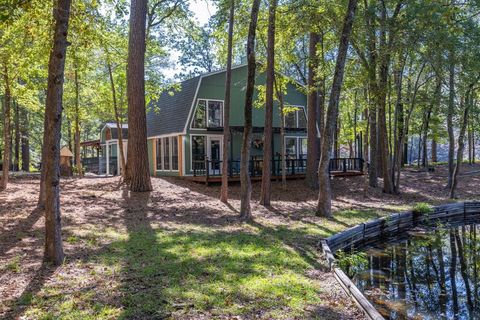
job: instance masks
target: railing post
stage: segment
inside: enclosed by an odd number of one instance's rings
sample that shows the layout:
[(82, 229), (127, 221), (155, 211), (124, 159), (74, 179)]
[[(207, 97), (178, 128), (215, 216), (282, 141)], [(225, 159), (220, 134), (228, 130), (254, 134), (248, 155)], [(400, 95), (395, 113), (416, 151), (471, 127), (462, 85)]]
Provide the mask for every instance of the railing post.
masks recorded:
[(209, 162), (207, 158), (205, 160), (206, 179), (206, 181), (205, 182), (208, 187), (209, 173)]
[(347, 165), (346, 167), (347, 163), (347, 159), (345, 157), (343, 160), (343, 172), (347, 172)]

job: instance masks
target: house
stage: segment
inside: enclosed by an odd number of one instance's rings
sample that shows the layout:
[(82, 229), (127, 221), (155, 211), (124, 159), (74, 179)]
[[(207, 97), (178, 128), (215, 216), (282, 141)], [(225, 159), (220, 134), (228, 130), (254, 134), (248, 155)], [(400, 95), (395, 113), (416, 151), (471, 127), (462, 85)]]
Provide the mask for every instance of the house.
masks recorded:
[[(192, 78), (182, 82), (170, 90), (163, 92), (159, 99), (151, 103), (147, 109), (147, 140), (150, 172), (152, 176), (173, 176), (190, 177), (194, 180), (201, 181), (218, 180), (221, 175), (223, 144), (223, 119), (226, 70), (221, 70)], [(283, 101), (290, 111), (282, 120), (278, 103), (274, 107), (273, 119), (272, 166), (272, 177), (281, 176), (281, 145), (285, 147), (288, 176), (301, 176), (305, 174), (307, 146), (307, 121), (306, 112), (307, 98), (301, 85), (292, 81), (287, 86)], [(244, 106), (247, 77), (247, 65), (240, 65), (232, 69), (231, 105), (230, 110), (230, 126), (231, 140), (229, 144), (229, 176), (233, 179), (238, 179), (240, 168), (240, 160), (244, 122)], [(100, 142), (103, 151), (99, 166), (106, 169), (99, 171), (108, 174), (118, 174), (120, 169), (117, 128), (115, 124), (108, 123), (102, 128)], [(253, 125), (252, 142), (250, 148), (250, 173), (252, 177), (261, 177), (263, 165), (263, 134), (265, 115), (265, 106), (254, 106), (253, 111)], [(362, 171), (361, 159), (334, 159), (333, 170), (349, 170)], [(256, 75), (256, 86), (265, 85), (265, 73)], [(122, 131), (126, 153), (128, 125), (123, 125)], [(281, 124), (284, 120), (285, 132), (284, 141), (281, 141)], [(254, 102), (260, 93), (255, 89)]]
[(106, 123), (102, 128), (100, 132), (100, 143), (101, 153), (99, 159), (99, 168), (98, 170), (100, 174), (113, 175), (119, 174), (121, 171), (120, 159), (119, 138), (120, 134), (122, 135), (124, 152), (126, 158), (127, 151), (128, 135), (128, 124), (121, 124), (121, 133), (119, 133), (116, 123)]
[[(172, 175), (177, 176), (213, 176), (221, 174), (221, 163), (223, 143), (223, 117), (225, 86), (225, 69), (193, 78), (180, 83), (178, 90), (165, 91), (158, 100), (150, 105), (147, 114), (147, 132), (151, 174), (158, 176)], [(284, 97), (285, 105), (296, 108), (285, 118), (286, 136), (284, 141), (289, 159), (306, 159), (306, 97), (299, 84), (289, 83)], [(247, 68), (245, 64), (232, 69), (230, 125), (231, 134), (230, 151), (230, 176), (239, 175), (240, 152), (243, 134), (245, 90), (247, 78)], [(263, 160), (263, 134), (265, 107), (254, 107), (253, 112), (253, 136), (251, 148), (251, 175), (260, 174)], [(279, 158), (282, 143), (280, 135), (281, 119), (279, 107), (275, 105), (273, 121), (274, 132), (273, 149), (274, 160)], [(256, 78), (256, 86), (265, 84), (265, 74), (259, 74)], [(280, 166), (277, 164), (275, 172), (279, 172)], [(254, 98), (259, 94), (256, 90)]]

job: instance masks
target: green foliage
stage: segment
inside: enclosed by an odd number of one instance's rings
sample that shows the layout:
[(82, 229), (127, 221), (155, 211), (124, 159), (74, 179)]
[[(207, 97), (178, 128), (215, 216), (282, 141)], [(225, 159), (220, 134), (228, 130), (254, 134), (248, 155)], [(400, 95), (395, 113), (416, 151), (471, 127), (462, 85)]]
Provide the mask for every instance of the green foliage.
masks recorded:
[(343, 270), (344, 270), (349, 277), (355, 276), (357, 272), (363, 271), (368, 265), (368, 255), (364, 252), (359, 252), (347, 253), (341, 250), (336, 252), (338, 266)]
[(415, 213), (424, 214), (428, 214), (433, 212), (433, 208), (430, 204), (421, 202), (415, 204), (412, 210)]

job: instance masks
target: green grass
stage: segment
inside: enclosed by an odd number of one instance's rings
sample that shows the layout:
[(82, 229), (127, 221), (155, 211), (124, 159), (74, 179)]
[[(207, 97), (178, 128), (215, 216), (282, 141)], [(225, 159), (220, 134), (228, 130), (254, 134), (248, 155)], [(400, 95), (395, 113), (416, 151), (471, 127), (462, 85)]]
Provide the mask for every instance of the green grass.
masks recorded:
[[(264, 220), (240, 228), (214, 227), (186, 224), (165, 228), (152, 229), (148, 223), (136, 225), (123, 233), (110, 228), (97, 233), (90, 238), (69, 237), (67, 242), (82, 245), (92, 251), (83, 262), (69, 262), (63, 267), (67, 274), (54, 275), (55, 280), (44, 285), (43, 289), (31, 296), (24, 297), (19, 304), (27, 307), (25, 316), (36, 319), (129, 319), (196, 318), (206, 314), (208, 318), (226, 318), (238, 315), (248, 318), (256, 317), (264, 319), (300, 319), (312, 317), (308, 312), (321, 304), (322, 283), (308, 275), (311, 270), (321, 267), (323, 260), (317, 246), (319, 240), (356, 224), (378, 217), (375, 211), (346, 210), (336, 213), (333, 219), (322, 219), (322, 223), (316, 224), (304, 219), (292, 221), (288, 224), (272, 224)], [(110, 239), (110, 244), (100, 251), (97, 239)], [(68, 275), (68, 270), (75, 270), (74, 276)]]

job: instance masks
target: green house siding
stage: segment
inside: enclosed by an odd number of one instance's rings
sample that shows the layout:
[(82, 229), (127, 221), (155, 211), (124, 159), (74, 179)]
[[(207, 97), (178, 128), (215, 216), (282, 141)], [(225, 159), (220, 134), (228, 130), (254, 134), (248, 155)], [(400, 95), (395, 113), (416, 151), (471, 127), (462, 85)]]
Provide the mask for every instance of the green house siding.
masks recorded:
[[(245, 93), (247, 69), (245, 66), (232, 70), (232, 87), (231, 98), (230, 121), (230, 126), (244, 126), (244, 113)], [(225, 88), (225, 73), (220, 73), (203, 77), (197, 95), (197, 100), (201, 99), (224, 100)], [(306, 108), (307, 103), (305, 95), (293, 84), (288, 84), (287, 89), (287, 93), (284, 100), (286, 105), (302, 106)], [(263, 127), (265, 119), (265, 108), (260, 108), (254, 107), (253, 112), (253, 127)], [(273, 127), (281, 127), (281, 122), (280, 111), (277, 104), (274, 108), (274, 112)], [(261, 74), (256, 77), (256, 85), (265, 85), (265, 75)], [(254, 101), (258, 100), (258, 90), (254, 91)], [(194, 112), (192, 112), (188, 125), (189, 129), (193, 116)]]
[(148, 139), (147, 142), (148, 153), (149, 165), (150, 174), (152, 177), (155, 173), (154, 163), (153, 144), (155, 140), (156, 139)]
[[(232, 84), (230, 118), (230, 126), (243, 127), (244, 123), (244, 109), (247, 68), (245, 66), (232, 70)], [(224, 101), (225, 81), (225, 72), (204, 76), (201, 80), (194, 107), (199, 99), (216, 100)], [(184, 146), (185, 170), (186, 175), (193, 174), (191, 147), (191, 135), (209, 135), (222, 136), (224, 132), (201, 129), (191, 129), (191, 123), (196, 109), (193, 109), (188, 120)], [(284, 99), (286, 105), (302, 106), (306, 109), (307, 102), (306, 97), (299, 87), (293, 84), (288, 84), (287, 88), (287, 92)], [(233, 132), (229, 152), (231, 152), (230, 159), (236, 161), (240, 160), (242, 140), (242, 132)], [(253, 112), (253, 127), (263, 127), (265, 119), (265, 108), (254, 107)], [(281, 127), (281, 117), (278, 103), (274, 108), (274, 113), (273, 126), (277, 128)], [(281, 151), (281, 137), (279, 133), (274, 133), (274, 147), (273, 154), (278, 155)], [(251, 146), (250, 153), (252, 157), (263, 155), (263, 149), (258, 149)], [(256, 77), (256, 85), (265, 85), (265, 75), (261, 74)], [(295, 136), (306, 137), (306, 132), (288, 132), (286, 136)], [(263, 139), (263, 133), (255, 132), (252, 136), (252, 141), (256, 139)], [(255, 102), (258, 98), (258, 91), (255, 89), (254, 98)]]

